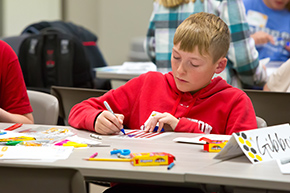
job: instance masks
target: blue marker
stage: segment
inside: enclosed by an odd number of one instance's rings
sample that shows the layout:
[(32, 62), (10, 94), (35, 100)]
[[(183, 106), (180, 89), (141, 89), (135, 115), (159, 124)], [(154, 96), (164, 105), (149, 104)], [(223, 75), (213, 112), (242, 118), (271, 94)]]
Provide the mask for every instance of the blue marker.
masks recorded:
[[(157, 132), (157, 131), (159, 127), (160, 126), (155, 126), (154, 130), (153, 131), (153, 132)], [(164, 132), (164, 128), (162, 128), (160, 132)]]
[[(113, 115), (117, 117), (109, 105), (105, 100), (104, 103), (104, 104), (108, 111), (110, 111)], [(122, 129), (121, 130), (124, 135), (126, 135), (125, 131), (126, 130)]]
[(8, 133), (6, 132), (0, 132), (0, 135), (4, 135)]
[(167, 170), (170, 170), (175, 164), (173, 161), (167, 168)]

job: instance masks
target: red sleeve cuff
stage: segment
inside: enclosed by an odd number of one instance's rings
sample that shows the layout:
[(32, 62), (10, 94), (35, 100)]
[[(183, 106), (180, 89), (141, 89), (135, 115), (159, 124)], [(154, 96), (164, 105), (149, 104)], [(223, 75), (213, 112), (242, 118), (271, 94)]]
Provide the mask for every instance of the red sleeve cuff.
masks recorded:
[(176, 127), (174, 131), (176, 132), (180, 132), (197, 133), (202, 133), (204, 132), (200, 131), (198, 127), (198, 123), (190, 120), (186, 118), (185, 119), (184, 117), (180, 119), (179, 122)]

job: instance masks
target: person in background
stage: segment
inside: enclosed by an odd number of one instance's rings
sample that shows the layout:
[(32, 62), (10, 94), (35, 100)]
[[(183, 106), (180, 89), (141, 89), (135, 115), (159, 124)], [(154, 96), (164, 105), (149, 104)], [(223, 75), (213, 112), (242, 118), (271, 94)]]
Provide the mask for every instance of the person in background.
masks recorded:
[(34, 122), (32, 111), (33, 111), (28, 97), (27, 92), (20, 65), (17, 56), (11, 47), (4, 41), (0, 40), (0, 122), (13, 123), (33, 124)]
[(262, 59), (269, 57), (271, 61), (285, 61), (289, 59), (290, 53), (290, 0), (243, 0), (245, 7), (247, 16), (247, 20), (250, 26), (251, 36), (255, 41), (256, 47), (259, 53), (259, 58)]
[[(144, 132), (153, 132), (156, 125), (159, 124), (158, 133), (163, 127), (167, 131), (213, 134), (225, 134), (230, 135), (235, 132), (257, 128), (256, 116), (250, 99), (243, 91), (228, 84), (220, 77), (212, 78), (215, 73), (218, 74), (224, 70), (227, 64), (226, 57), (230, 42), (230, 34), (228, 26), (220, 18), (213, 14), (201, 12), (190, 16), (177, 28), (174, 38), (171, 59), (172, 72), (164, 74), (160, 72), (149, 72), (141, 75), (129, 81), (124, 85), (115, 90), (111, 90), (101, 97), (88, 99), (76, 105), (71, 109), (68, 122), (72, 127), (94, 131), (100, 134), (114, 134), (119, 133), (122, 128), (127, 128), (134, 129), (141, 128), (153, 111), (160, 113), (148, 121), (144, 128)], [(114, 112), (119, 114), (115, 116), (105, 108), (104, 101), (108, 102)]]
[(156, 65), (158, 69), (166, 68), (170, 68), (170, 64), (171, 50), (173, 46), (172, 40), (176, 29), (180, 23), (190, 15), (194, 13), (203, 12), (213, 13), (223, 19), (229, 27), (231, 34), (231, 41), (229, 50), (227, 54), (228, 63), (225, 71), (220, 74), (227, 82), (233, 86), (240, 88), (252, 88), (257, 86), (261, 87), (265, 84), (267, 77), (266, 70), (259, 62), (258, 53), (255, 47), (254, 41), (250, 36), (249, 26), (246, 20), (244, 6), (242, 0), (155, 0), (147, 34), (146, 45), (145, 49), (149, 57)]

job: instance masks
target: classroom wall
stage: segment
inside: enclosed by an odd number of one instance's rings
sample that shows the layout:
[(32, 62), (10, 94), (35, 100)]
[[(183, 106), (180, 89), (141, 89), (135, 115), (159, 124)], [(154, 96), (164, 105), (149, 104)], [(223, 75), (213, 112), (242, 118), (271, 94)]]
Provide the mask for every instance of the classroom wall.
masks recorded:
[(63, 19), (85, 27), (97, 35), (99, 39), (98, 44), (106, 60), (109, 65), (119, 65), (128, 60), (130, 53), (130, 47), (132, 39), (139, 37), (145, 37), (153, 7), (153, 0), (124, 0), (120, 1), (116, 0), (112, 1), (113, 0), (0, 0), (3, 12), (2, 15), (2, 32), (1, 36), (8, 36), (19, 35), (24, 28), (29, 24), (45, 20), (50, 21)]
[(80, 24), (92, 31), (99, 37), (98, 44), (105, 58), (109, 65), (119, 65), (128, 59), (130, 51), (130, 43), (133, 38), (140, 37), (145, 37), (153, 7), (153, 0), (124, 0), (120, 1), (116, 0), (87, 0), (83, 1), (79, 0), (67, 0), (65, 3), (65, 20)]
[(2, 6), (1, 11), (2, 9), (2, 27), (1, 25), (2, 32), (1, 36), (10, 36), (19, 35), (25, 27), (32, 23), (37, 22), (44, 20), (60, 20), (62, 16), (61, 13), (61, 0), (1, 0)]

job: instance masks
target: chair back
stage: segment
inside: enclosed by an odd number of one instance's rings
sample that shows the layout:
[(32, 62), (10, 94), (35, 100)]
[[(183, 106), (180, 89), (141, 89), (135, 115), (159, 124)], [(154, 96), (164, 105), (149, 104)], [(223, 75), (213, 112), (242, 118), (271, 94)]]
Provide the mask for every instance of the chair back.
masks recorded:
[(21, 167), (13, 166), (0, 166), (0, 172), (3, 177), (0, 181), (1, 192), (18, 192), (41, 193), (85, 193), (86, 191), (84, 178), (80, 172), (76, 169), (70, 168), (45, 168), (34, 165), (32, 166), (25, 166)]
[(31, 106), (32, 106), (33, 110), (34, 123), (37, 124), (56, 125), (58, 120), (59, 108), (59, 106), (58, 101), (56, 97), (50, 94), (41, 92), (39, 91), (27, 90), (27, 91)]
[(290, 93), (282, 92), (276, 92), (268, 91), (256, 90), (244, 89), (244, 92), (248, 95), (252, 102), (257, 116), (265, 120), (268, 126), (276, 125), (279, 124), (290, 123), (290, 103), (289, 101), (290, 97)]
[(64, 124), (68, 126), (68, 118), (71, 108), (76, 104), (82, 102), (82, 101), (92, 97), (97, 97), (101, 96), (107, 92), (107, 90), (93, 89), (80, 88), (70, 87), (52, 86), (51, 89), (51, 94), (55, 96), (58, 99), (59, 103), (59, 116), (64, 120)]
[(267, 127), (267, 124), (265, 120), (260, 117), (256, 116), (257, 126), (259, 128)]

